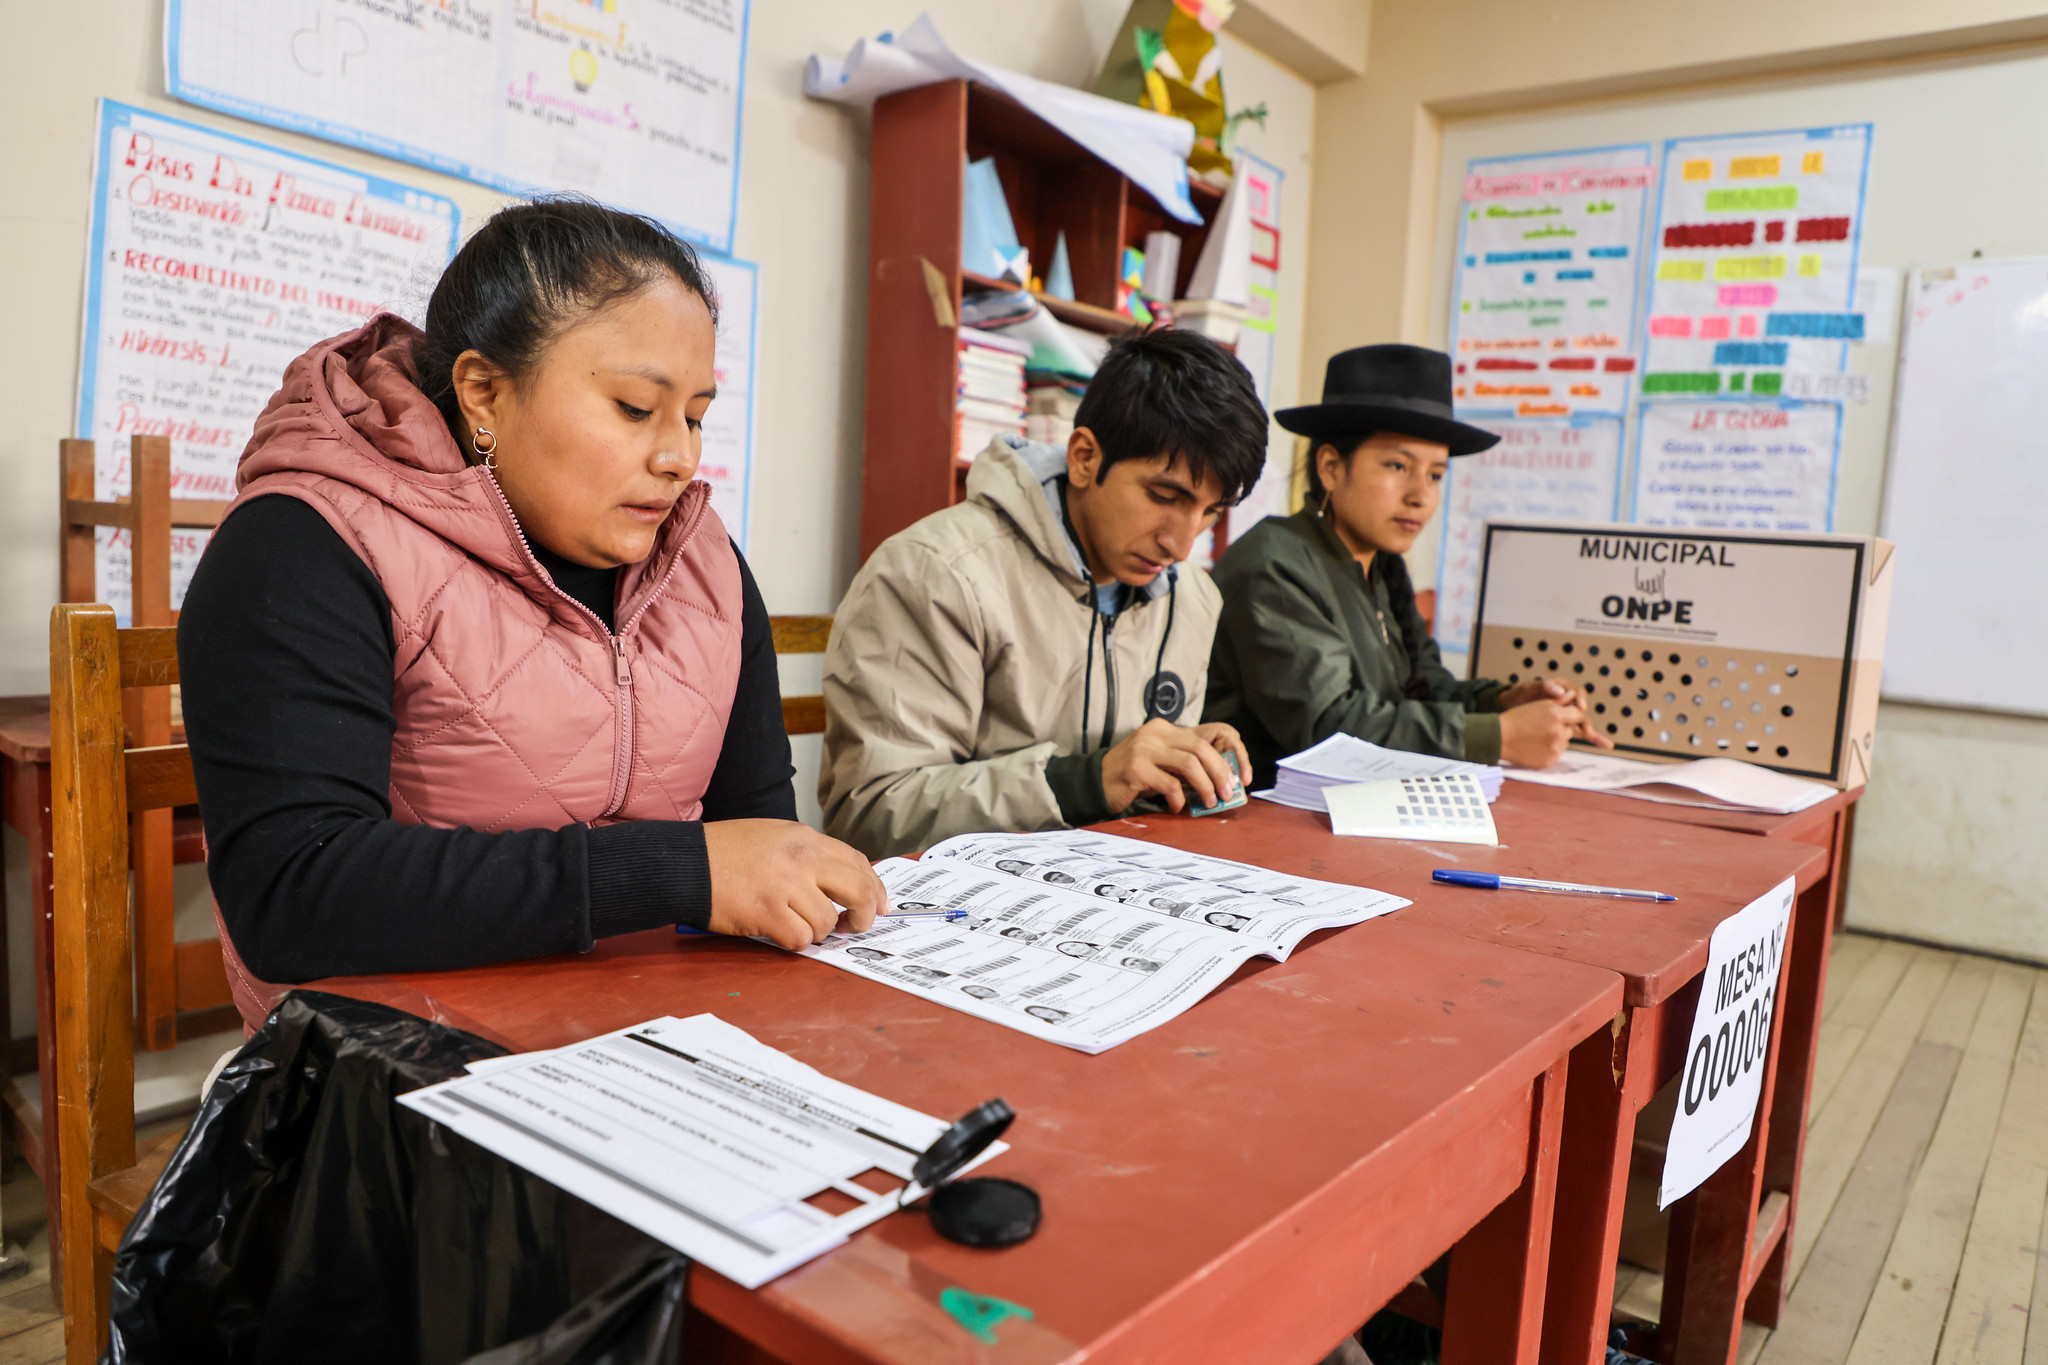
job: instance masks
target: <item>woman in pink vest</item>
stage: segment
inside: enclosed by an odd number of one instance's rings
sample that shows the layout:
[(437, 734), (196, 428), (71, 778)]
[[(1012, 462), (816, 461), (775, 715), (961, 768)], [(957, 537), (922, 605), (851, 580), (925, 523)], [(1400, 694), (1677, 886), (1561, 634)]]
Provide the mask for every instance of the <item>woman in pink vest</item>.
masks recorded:
[(183, 702), (209, 844), (209, 870), (245, 1015), (267, 1008), (269, 981), (467, 966), (588, 948), (599, 937), (676, 924), (804, 946), (832, 931), (842, 905), (858, 929), (885, 903), (879, 880), (855, 851), (798, 823), (770, 631), (760, 593), (694, 475), (714, 383), (715, 296), (694, 252), (653, 221), (559, 198), (504, 209), (463, 247), (434, 290), (424, 333), (390, 314), (316, 346), (289, 366), (240, 460), (238, 498), (196, 571), (180, 619)]

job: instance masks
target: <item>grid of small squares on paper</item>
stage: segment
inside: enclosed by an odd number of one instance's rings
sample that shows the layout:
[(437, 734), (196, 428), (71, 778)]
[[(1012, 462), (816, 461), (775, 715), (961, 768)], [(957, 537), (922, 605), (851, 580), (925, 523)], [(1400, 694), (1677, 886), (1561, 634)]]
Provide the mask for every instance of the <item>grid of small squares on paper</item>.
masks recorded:
[(1400, 778), (1405, 803), (1395, 806), (1401, 827), (1448, 826), (1483, 828), (1490, 822), (1483, 791), (1472, 778), (1463, 774)]

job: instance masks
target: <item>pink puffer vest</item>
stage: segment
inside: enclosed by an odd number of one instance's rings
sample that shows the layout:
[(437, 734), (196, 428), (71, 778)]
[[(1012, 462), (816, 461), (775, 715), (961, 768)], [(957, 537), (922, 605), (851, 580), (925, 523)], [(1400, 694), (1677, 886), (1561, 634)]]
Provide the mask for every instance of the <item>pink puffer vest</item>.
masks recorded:
[[(534, 557), (491, 472), (466, 464), (440, 413), (415, 383), (411, 351), (418, 330), (396, 316), (380, 315), (361, 329), (319, 344), (290, 364), (240, 460), (236, 506), (266, 494), (296, 496), (317, 510), (377, 575), (389, 600), (395, 646), (390, 799), (394, 818), (405, 823), (495, 831), (644, 819), (695, 820), (721, 748), (736, 689), (741, 651), (741, 585), (737, 558), (701, 480), (690, 485), (661, 529), (650, 557), (621, 573), (615, 635), (554, 585)], [(259, 1025), (283, 990), (250, 977), (223, 931), (230, 981), (246, 1022)]]

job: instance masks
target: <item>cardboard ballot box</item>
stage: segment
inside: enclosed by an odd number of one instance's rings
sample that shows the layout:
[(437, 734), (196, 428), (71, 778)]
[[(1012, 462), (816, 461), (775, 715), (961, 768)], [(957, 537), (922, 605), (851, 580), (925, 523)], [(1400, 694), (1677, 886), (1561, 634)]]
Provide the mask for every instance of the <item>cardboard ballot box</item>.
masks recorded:
[(1584, 689), (1593, 721), (1624, 752), (1654, 760), (1731, 756), (1847, 789), (1868, 780), (1890, 590), (1893, 546), (1882, 539), (1841, 535), (1693, 532), (1624, 525), (1488, 525), (1472, 652), (1473, 675), (1516, 681), (1548, 675)]

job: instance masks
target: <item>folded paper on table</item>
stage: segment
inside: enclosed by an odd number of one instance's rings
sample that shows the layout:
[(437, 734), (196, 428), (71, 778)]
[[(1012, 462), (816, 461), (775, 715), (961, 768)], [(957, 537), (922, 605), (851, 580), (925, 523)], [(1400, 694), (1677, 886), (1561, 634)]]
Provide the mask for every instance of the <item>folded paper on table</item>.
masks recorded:
[(1503, 770), (1495, 766), (1383, 748), (1340, 732), (1306, 750), (1279, 761), (1275, 787), (1253, 795), (1290, 807), (1319, 812), (1327, 809), (1322, 790), (1341, 784), (1464, 773), (1474, 777), (1490, 802), (1498, 798)]
[(893, 92), (948, 79), (968, 79), (1008, 95), (1131, 179), (1173, 217), (1189, 224), (1202, 222), (1188, 192), (1186, 158), (1193, 145), (1194, 127), (1185, 121), (1014, 72), (969, 61), (950, 50), (928, 15), (922, 15), (901, 34), (857, 41), (842, 60), (814, 54), (806, 65), (805, 94), (817, 98), (862, 106)]
[[(679, 1250), (750, 1289), (838, 1245), (923, 1192), (912, 1180), (913, 1164), (950, 1124), (838, 1082), (707, 1013), (686, 1019), (662, 1018), (566, 1047), (472, 1064), (471, 1074), (401, 1095), (399, 1102)], [(854, 1202), (852, 1209), (833, 1217), (807, 1201), (830, 1190)], [(879, 1191), (855, 1180), (877, 1168), (892, 1179)], [(1008, 1149), (997, 1142), (973, 1164)]]
[(892, 858), (876, 865), (896, 911), (967, 910), (963, 921), (882, 918), (866, 934), (834, 934), (803, 955), (1051, 1042), (1094, 1055), (1162, 1024), (1194, 1005), (1254, 956), (1282, 959), (1315, 929), (1354, 924), (1405, 906), (1409, 901), (1370, 889), (1307, 879), (1116, 836), (1078, 830), (1034, 834), (957, 836), (932, 847), (918, 862)]
[(1322, 790), (1335, 835), (1494, 845), (1499, 841), (1481, 782), (1469, 773), (1340, 784)]
[(1597, 791), (1660, 803), (1718, 809), (1732, 808), (1788, 815), (1824, 801), (1834, 794), (1834, 788), (1738, 760), (1716, 757), (1674, 764), (1660, 764), (1602, 754), (1569, 751), (1553, 766), (1541, 769), (1508, 768), (1506, 775), (1520, 781), (1578, 790)]

